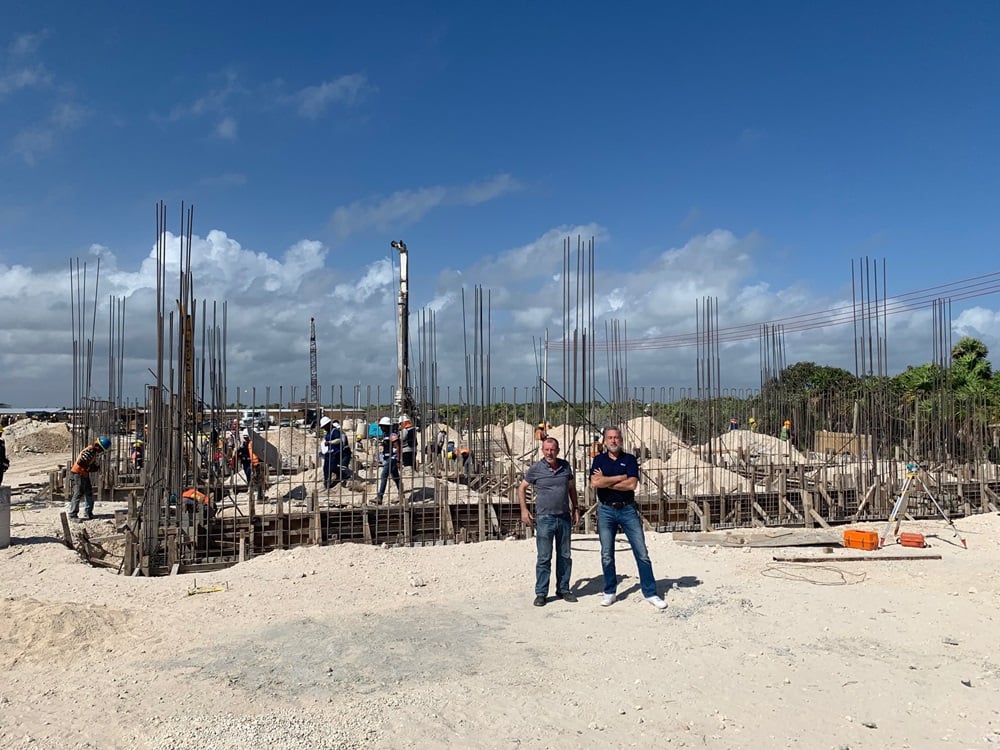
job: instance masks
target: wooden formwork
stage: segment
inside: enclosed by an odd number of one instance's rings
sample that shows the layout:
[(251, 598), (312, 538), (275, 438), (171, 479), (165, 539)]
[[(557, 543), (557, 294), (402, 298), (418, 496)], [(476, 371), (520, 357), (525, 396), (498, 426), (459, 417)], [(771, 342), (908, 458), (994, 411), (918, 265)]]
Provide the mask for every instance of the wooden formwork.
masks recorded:
[[(129, 509), (123, 524), (126, 529), (123, 571), (137, 568), (148, 575), (215, 569), (273, 550), (305, 545), (347, 542), (398, 545), (471, 542), (525, 535), (518, 502), (503, 496), (466, 503), (449, 500), (447, 489), (441, 486), (435, 500), (402, 505), (318, 508), (314, 497), (307, 510), (291, 509), (279, 502), (245, 513), (241, 507), (220, 518), (168, 509), (169, 522), (157, 526), (155, 552), (142, 555), (140, 537), (130, 532), (138, 515), (135, 490), (129, 490)], [(823, 526), (839, 522), (884, 520), (900, 490), (899, 479), (878, 477), (865, 487), (854, 486), (854, 475), (809, 480), (805, 469), (784, 467), (745, 492), (687, 496), (657, 486), (655, 493), (637, 498), (640, 512), (647, 523), (659, 531), (697, 531), (758, 526)], [(909, 497), (907, 511), (912, 518), (939, 516), (935, 502), (952, 517), (998, 508), (1000, 481), (962, 477), (962, 481), (929, 482)]]

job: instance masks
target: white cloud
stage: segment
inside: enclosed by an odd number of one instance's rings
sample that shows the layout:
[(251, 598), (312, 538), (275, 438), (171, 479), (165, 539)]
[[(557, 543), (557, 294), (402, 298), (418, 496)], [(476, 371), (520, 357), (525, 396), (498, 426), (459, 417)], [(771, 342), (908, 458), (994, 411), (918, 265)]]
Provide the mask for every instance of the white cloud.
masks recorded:
[(43, 41), (49, 36), (48, 30), (44, 30), (36, 33), (26, 33), (18, 35), (8, 47), (8, 55), (13, 58), (26, 57), (35, 54)]
[(371, 88), (367, 78), (364, 74), (352, 74), (341, 76), (332, 80), (306, 87), (292, 95), (291, 99), (297, 103), (297, 110), (300, 115), (310, 119), (317, 119), (331, 104), (352, 104), (362, 92)]
[(52, 81), (52, 76), (41, 65), (30, 68), (23, 68), (5, 72), (0, 75), (0, 97), (4, 96), (23, 89), (48, 87)]
[[(518, 246), (502, 249), (468, 266), (442, 270), (433, 286), (411, 285), (412, 339), (415, 349), (420, 335), (416, 328), (422, 310), (434, 312), (439, 385), (465, 384), (466, 335), (473, 335), (473, 286), (481, 285), (490, 303), (492, 384), (505, 387), (535, 385), (535, 347), (548, 332), (553, 341), (562, 333), (562, 245), (568, 236), (574, 258), (578, 237), (597, 237), (595, 292), (596, 339), (603, 342), (606, 321), (613, 318), (623, 323), (632, 349), (626, 357), (630, 386), (691, 387), (694, 383), (696, 348), (643, 348), (654, 337), (686, 335), (696, 331), (695, 305), (706, 296), (718, 297), (720, 326), (753, 324), (845, 304), (799, 285), (775, 290), (758, 278), (753, 265), (761, 239), (719, 230), (698, 236), (639, 265), (599, 224), (556, 227)], [(278, 254), (251, 248), (219, 229), (193, 239), (191, 253), (197, 316), (205, 301), (209, 318), (215, 301), (219, 326), (223, 300), (228, 321), (227, 369), (230, 387), (257, 388), (261, 402), (268, 385), (275, 401), (279, 385), (288, 400), (294, 387), (301, 398), (309, 379), (309, 319), (316, 318), (320, 383), (327, 399), (330, 387), (352, 389), (357, 382), (388, 387), (395, 379), (397, 277), (392, 254), (350, 272), (332, 270), (327, 247), (314, 240), (301, 240)], [(24, 265), (0, 266), (0, 373), (0, 400), (21, 405), (65, 405), (71, 399), (70, 277), (65, 271), (45, 273)], [(154, 365), (156, 260), (154, 247), (136, 263), (103, 245), (93, 244), (87, 257), (92, 298), (96, 256), (101, 259), (94, 383), (106, 384), (108, 298), (126, 298), (125, 391), (132, 398), (141, 397)], [(853, 327), (849, 324), (785, 334), (785, 362), (812, 361), (853, 370)], [(890, 372), (931, 360), (932, 320), (927, 309), (889, 317), (883, 333), (890, 342)], [(721, 378), (725, 388), (751, 388), (759, 385), (759, 340), (755, 337), (721, 345)], [(982, 305), (965, 309), (954, 319), (953, 334), (980, 337), (996, 355), (1000, 313)], [(168, 308), (173, 304), (180, 254), (179, 238), (167, 234), (166, 243)], [(562, 355), (554, 349), (548, 356), (553, 385), (561, 389)], [(608, 355), (598, 352), (596, 382), (606, 384)], [(574, 261), (571, 284), (577, 283)]]
[(216, 126), (216, 135), (225, 140), (236, 140), (238, 133), (238, 127), (235, 118), (228, 116), (222, 119)]
[(45, 119), (20, 130), (13, 138), (10, 148), (11, 152), (19, 157), (29, 166), (37, 163), (38, 158), (52, 149), (60, 136), (78, 128), (89, 116), (89, 111), (80, 105), (69, 102), (57, 102), (53, 107), (49, 116)]
[(22, 59), (33, 57), (48, 32), (43, 32), (36, 34), (24, 34), (17, 37), (8, 48), (8, 58), (18, 61), (20, 67), (8, 67), (0, 72), (0, 101), (10, 95), (35, 89), (48, 97), (49, 115), (43, 119), (20, 127), (8, 145), (8, 151), (30, 166), (36, 164), (38, 159), (53, 148), (61, 136), (79, 127), (89, 115), (89, 109), (71, 99), (72, 86), (56, 85), (54, 78), (42, 64), (21, 64)]
[(330, 221), (331, 230), (341, 238), (364, 230), (373, 229), (381, 231), (414, 223), (439, 206), (470, 206), (479, 204), (519, 189), (519, 183), (509, 175), (503, 174), (482, 182), (459, 186), (436, 186), (397, 191), (386, 197), (377, 197), (364, 201), (356, 201), (346, 206), (336, 207)]
[(221, 137), (227, 137), (224, 132), (230, 127), (235, 130), (235, 121), (227, 126), (227, 121), (231, 116), (231, 112), (239, 100), (247, 94), (247, 90), (242, 84), (237, 73), (232, 70), (225, 70), (212, 77), (218, 84), (191, 102), (178, 102), (165, 114), (153, 113), (150, 119), (160, 124), (169, 124), (211, 116), (217, 118), (214, 132)]

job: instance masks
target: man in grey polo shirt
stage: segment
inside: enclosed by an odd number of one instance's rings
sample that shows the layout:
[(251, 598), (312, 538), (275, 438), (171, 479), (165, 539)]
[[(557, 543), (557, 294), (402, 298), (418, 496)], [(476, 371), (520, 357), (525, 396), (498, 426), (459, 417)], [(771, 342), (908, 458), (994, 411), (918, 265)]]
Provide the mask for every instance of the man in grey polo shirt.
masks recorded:
[[(576, 596), (570, 590), (571, 567), (571, 531), (579, 519), (578, 500), (573, 471), (568, 462), (559, 458), (559, 443), (555, 438), (546, 437), (542, 446), (543, 458), (528, 468), (518, 490), (522, 521), (527, 526), (535, 525), (537, 551), (535, 597), (534, 606), (546, 605), (550, 578), (554, 542), (556, 550), (556, 596), (567, 602), (577, 602)], [(534, 489), (535, 517), (529, 512), (526, 500), (526, 490), (530, 484)]]

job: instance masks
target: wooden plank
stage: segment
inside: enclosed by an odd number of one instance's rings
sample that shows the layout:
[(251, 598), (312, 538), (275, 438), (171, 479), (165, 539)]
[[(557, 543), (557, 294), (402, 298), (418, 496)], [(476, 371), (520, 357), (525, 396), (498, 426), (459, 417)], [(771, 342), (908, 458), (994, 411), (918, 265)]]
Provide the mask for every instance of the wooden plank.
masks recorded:
[[(804, 520), (805, 524), (808, 528), (814, 528), (815, 514), (813, 508), (813, 493), (805, 489), (800, 489), (800, 496), (802, 500)], [(804, 476), (800, 478), (800, 488), (804, 488), (805, 484)]]
[(793, 505), (789, 501), (786, 495), (782, 494), (779, 498), (781, 504), (785, 506), (799, 521), (804, 521), (803, 517)]
[(871, 499), (874, 495), (877, 489), (877, 484), (872, 484), (867, 490), (853, 517), (855, 521), (860, 517), (861, 513), (865, 506)]
[(800, 563), (828, 562), (887, 561), (937, 560), (943, 559), (940, 554), (913, 555), (879, 555), (874, 553), (869, 555), (846, 555), (840, 556), (836, 555), (816, 556), (786, 556), (776, 555), (772, 557), (773, 561)]
[(811, 506), (808, 510), (809, 510), (810, 516), (824, 528), (831, 528), (829, 523)]
[(70, 550), (74, 549), (72, 533), (71, 532), (67, 513), (64, 511), (60, 513), (60, 518), (63, 534), (63, 542)]
[(710, 532), (672, 532), (672, 538), (676, 543), (689, 545), (712, 545), (738, 547), (778, 547), (812, 545), (840, 545), (843, 538), (842, 531), (833, 529), (788, 529), (768, 531), (747, 529)]

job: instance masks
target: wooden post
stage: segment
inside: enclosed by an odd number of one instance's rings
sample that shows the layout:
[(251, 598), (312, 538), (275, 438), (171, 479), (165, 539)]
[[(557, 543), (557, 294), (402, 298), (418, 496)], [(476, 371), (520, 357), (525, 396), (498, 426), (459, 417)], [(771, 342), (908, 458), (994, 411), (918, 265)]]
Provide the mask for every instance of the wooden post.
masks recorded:
[(814, 527), (813, 497), (811, 492), (805, 489), (804, 486), (800, 489), (800, 496), (802, 500), (803, 508), (803, 515), (806, 527), (810, 528)]
[(60, 513), (60, 518), (63, 534), (63, 540), (65, 545), (70, 549), (74, 549), (72, 533), (71, 532), (67, 513), (64, 511)]

